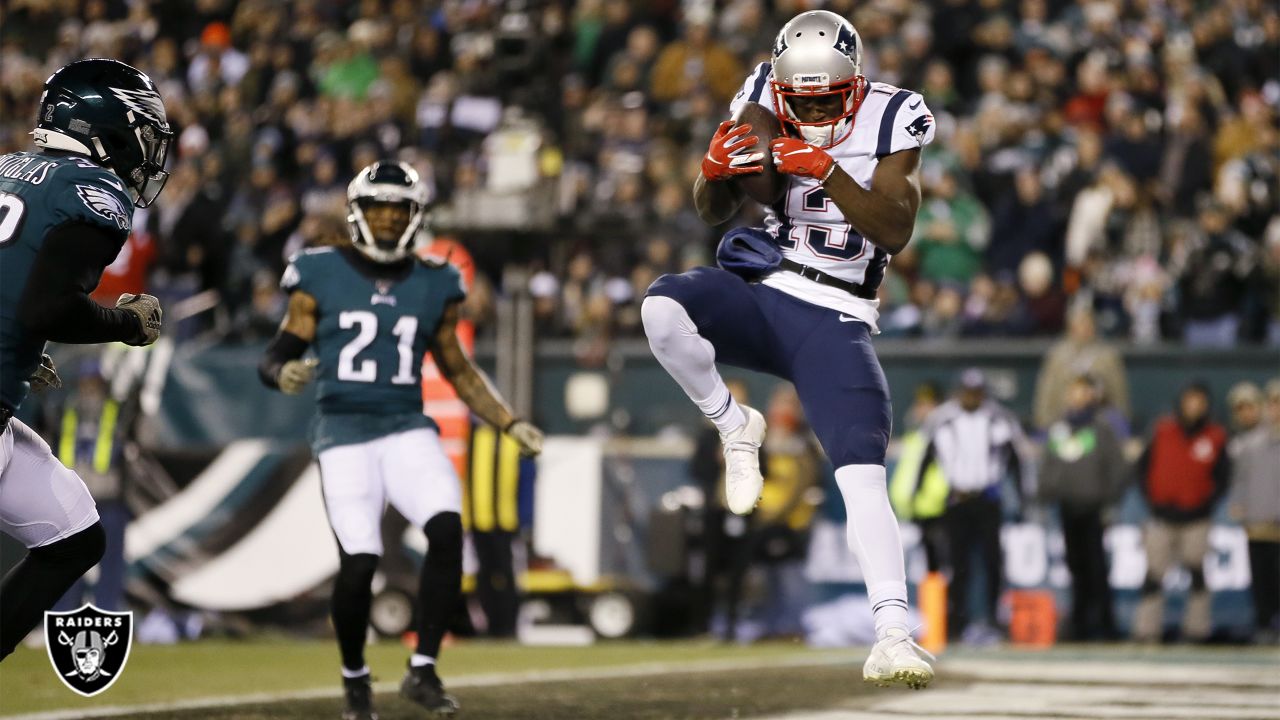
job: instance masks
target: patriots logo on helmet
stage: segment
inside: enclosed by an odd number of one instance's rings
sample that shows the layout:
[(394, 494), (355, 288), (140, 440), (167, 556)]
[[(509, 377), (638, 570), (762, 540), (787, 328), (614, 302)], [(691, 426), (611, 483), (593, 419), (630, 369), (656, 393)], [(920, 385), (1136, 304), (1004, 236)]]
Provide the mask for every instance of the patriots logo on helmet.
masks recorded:
[(924, 137), (933, 121), (933, 116), (927, 113), (918, 117), (905, 127), (908, 133), (918, 140), (922, 142)]
[(777, 35), (773, 49), (773, 56), (776, 58), (782, 55), (788, 48), (784, 31)]
[(114, 221), (121, 230), (130, 230), (132, 213), (124, 207), (119, 198), (110, 192), (100, 187), (81, 185), (76, 185), (76, 192), (89, 210), (96, 214), (109, 220)]
[(162, 100), (157, 92), (146, 90), (136, 90), (116, 88), (109, 88), (112, 93), (128, 108), (137, 114), (141, 115), (157, 124), (167, 128), (167, 117)]
[(850, 26), (846, 25), (839, 25), (838, 30), (837, 37), (834, 45), (837, 50), (851, 58), (856, 58), (858, 51), (857, 45), (858, 41)]

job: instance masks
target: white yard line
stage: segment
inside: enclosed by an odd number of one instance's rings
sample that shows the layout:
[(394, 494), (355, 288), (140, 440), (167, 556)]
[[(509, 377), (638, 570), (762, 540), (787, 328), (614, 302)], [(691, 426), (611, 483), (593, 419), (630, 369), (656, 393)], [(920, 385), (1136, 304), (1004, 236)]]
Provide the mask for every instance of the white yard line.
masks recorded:
[(943, 673), (978, 679), (969, 685), (937, 688), (919, 693), (863, 696), (850, 700), (849, 707), (778, 714), (752, 720), (870, 720), (887, 718), (943, 720), (1006, 720), (1050, 717), (1065, 720), (1276, 720), (1280, 681), (1275, 665), (1172, 665), (1155, 662), (1131, 662), (1103, 659), (1070, 662), (1029, 660), (1020, 662), (966, 658), (944, 663)]

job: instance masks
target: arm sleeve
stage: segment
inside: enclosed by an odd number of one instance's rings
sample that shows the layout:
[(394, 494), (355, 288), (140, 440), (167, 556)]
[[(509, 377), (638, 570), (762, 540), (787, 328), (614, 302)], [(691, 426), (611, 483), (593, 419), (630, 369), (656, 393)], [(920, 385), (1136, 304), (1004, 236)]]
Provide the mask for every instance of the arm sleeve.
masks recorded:
[(301, 357), (305, 352), (309, 344), (306, 340), (290, 332), (282, 330), (273, 340), (266, 350), (258, 368), (259, 377), (263, 384), (272, 389), (279, 388), (278, 379), (279, 373), (284, 363)]
[(920, 94), (905, 90), (899, 90), (887, 100), (881, 119), (877, 137), (876, 155), (878, 159), (901, 151), (921, 148), (933, 141), (935, 134), (935, 125), (934, 118)]
[(103, 271), (114, 260), (122, 245), (123, 237), (95, 224), (74, 222), (58, 226), (45, 239), (34, 261), (19, 305), (18, 316), (23, 326), (35, 336), (54, 342), (80, 344), (135, 340), (142, 334), (138, 319), (128, 312), (100, 306), (88, 296), (96, 287)]
[(741, 88), (731, 101), (729, 108), (731, 116), (735, 116), (747, 102), (754, 102), (760, 104), (770, 111), (774, 111), (772, 90), (769, 82), (772, 68), (770, 62), (761, 62), (747, 77)]

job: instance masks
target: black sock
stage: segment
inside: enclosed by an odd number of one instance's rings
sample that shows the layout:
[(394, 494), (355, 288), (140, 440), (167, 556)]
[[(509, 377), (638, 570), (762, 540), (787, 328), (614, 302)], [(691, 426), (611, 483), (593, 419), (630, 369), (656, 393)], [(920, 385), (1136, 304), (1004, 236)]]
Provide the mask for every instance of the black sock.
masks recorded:
[(364, 650), (372, 597), (371, 583), (378, 566), (379, 556), (371, 554), (361, 554), (349, 555), (340, 549), (340, 566), (333, 590), (332, 601), (332, 618), (340, 649), (343, 667), (348, 670), (357, 671), (365, 667)]
[(418, 602), (419, 610), (417, 653), (433, 658), (438, 657), (442, 640), (459, 599), (462, 569), (462, 528), (460, 514), (453, 512), (442, 512), (432, 517), (423, 527), (428, 540), (428, 551), (421, 571)]
[(106, 535), (101, 524), (96, 522), (83, 531), (51, 544), (31, 549), (25, 558), (9, 572), (0, 585), (0, 661), (8, 656), (25, 637), (41, 620), (45, 611), (52, 607), (73, 584), (100, 560), (105, 551)]

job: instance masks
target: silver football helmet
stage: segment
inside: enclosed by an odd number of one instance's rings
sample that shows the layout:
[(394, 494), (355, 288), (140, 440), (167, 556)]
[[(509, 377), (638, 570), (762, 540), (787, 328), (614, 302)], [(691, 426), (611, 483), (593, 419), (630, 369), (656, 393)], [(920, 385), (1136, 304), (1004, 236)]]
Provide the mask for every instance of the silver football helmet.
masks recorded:
[[(432, 199), (431, 185), (421, 180), (417, 172), (406, 163), (388, 160), (377, 162), (361, 170), (348, 186), (348, 223), (353, 245), (366, 256), (378, 263), (391, 263), (405, 258), (413, 251), (416, 240), (425, 224), (428, 206)], [(366, 213), (371, 206), (380, 203), (406, 204), (409, 214), (408, 223), (397, 237), (377, 237), (369, 226)]]
[[(862, 44), (858, 33), (846, 19), (830, 11), (816, 10), (798, 14), (782, 28), (775, 41), (772, 54), (772, 89), (776, 114), (782, 122), (809, 144), (825, 148), (832, 147), (847, 137), (853, 126), (853, 119), (862, 101), (868, 83), (861, 73)], [(823, 118), (816, 122), (806, 122), (799, 117), (792, 102), (798, 97), (822, 98), (839, 95), (841, 112), (836, 116)]]

